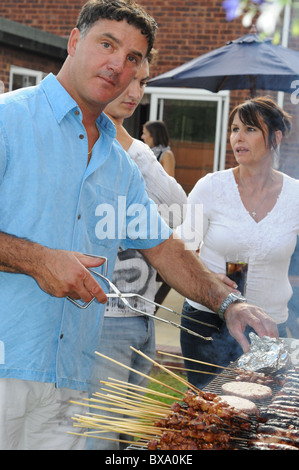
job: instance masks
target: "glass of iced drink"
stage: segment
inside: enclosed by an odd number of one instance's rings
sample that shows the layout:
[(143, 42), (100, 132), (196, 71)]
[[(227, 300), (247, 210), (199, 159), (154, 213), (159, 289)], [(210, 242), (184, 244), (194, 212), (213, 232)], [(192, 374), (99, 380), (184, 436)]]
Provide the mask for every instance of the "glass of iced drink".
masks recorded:
[(237, 284), (237, 288), (240, 293), (244, 296), (246, 295), (246, 287), (248, 267), (248, 259), (244, 257), (240, 258), (237, 256), (234, 257), (230, 256), (226, 258), (226, 275)]

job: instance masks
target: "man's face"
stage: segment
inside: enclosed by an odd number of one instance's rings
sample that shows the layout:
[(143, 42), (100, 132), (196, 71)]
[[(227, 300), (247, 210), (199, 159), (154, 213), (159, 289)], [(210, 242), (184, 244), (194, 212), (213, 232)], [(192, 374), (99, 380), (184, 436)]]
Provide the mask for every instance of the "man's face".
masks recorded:
[(109, 103), (105, 109), (105, 112), (113, 118), (118, 120), (122, 120), (131, 116), (134, 112), (136, 108), (139, 104), (144, 94), (146, 85), (149, 78), (149, 65), (148, 60), (145, 60), (129, 85), (122, 94), (113, 101), (114, 102)]
[(78, 29), (72, 31), (69, 42), (70, 70), (70, 93), (79, 105), (98, 107), (104, 106), (121, 94), (123, 90), (127, 87), (138, 71), (147, 52), (148, 44), (146, 37), (135, 27), (130, 25), (124, 20), (119, 22), (112, 20), (98, 20), (82, 38)]

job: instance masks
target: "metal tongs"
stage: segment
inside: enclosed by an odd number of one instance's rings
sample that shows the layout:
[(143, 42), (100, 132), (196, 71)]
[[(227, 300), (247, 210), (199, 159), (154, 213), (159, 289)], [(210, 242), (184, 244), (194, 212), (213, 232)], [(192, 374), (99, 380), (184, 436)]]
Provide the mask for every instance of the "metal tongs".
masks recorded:
[[(111, 282), (107, 276), (107, 266), (108, 260), (104, 257), (100, 257), (106, 260), (105, 275), (99, 273), (91, 268), (87, 268), (90, 272), (99, 277), (107, 284), (113, 292), (106, 293), (107, 298), (118, 298), (131, 310), (142, 315), (147, 316), (171, 325), (184, 331), (188, 333), (196, 336), (204, 340), (209, 341), (213, 341), (212, 337), (205, 337), (172, 321), (164, 319), (140, 310), (131, 306), (127, 299), (135, 297), (139, 298), (154, 305), (158, 308), (161, 308), (168, 311), (181, 317), (185, 317), (185, 316), (167, 307), (150, 300), (139, 294), (135, 293), (124, 293), (120, 292), (118, 288)], [(82, 309), (87, 309), (90, 305), (95, 299), (95, 297), (86, 303), (82, 303), (68, 296), (67, 299), (73, 303), (73, 304)], [(215, 325), (211, 325), (192, 318), (191, 317), (191, 321), (194, 321), (204, 325), (218, 329)], [(190, 320), (190, 316), (186, 318)]]

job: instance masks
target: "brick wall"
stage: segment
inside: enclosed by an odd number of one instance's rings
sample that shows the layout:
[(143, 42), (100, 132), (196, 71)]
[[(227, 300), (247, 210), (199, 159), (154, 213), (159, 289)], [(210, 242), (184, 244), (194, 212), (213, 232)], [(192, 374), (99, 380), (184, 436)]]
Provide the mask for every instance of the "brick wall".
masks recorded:
[[(240, 18), (231, 22), (227, 22), (222, 7), (222, 0), (140, 0), (140, 4), (157, 20), (159, 27), (156, 43), (156, 47), (159, 51), (159, 60), (152, 68), (152, 77), (167, 71), (202, 54), (224, 45), (226, 41), (234, 39), (250, 32), (242, 26)], [(67, 37), (74, 25), (80, 9), (85, 2), (85, 0), (23, 0), (8, 0), (0, 3), (0, 16), (23, 24), (59, 35)], [(9, 67), (11, 63), (31, 68), (38, 68), (46, 72), (52, 71), (56, 73), (60, 67), (60, 63), (40, 57), (36, 58), (33, 54), (1, 48), (0, 47), (0, 77), (7, 87), (8, 81)], [(284, 170), (293, 174), (298, 152), (298, 145), (297, 138), (299, 127), (299, 106), (290, 106), (290, 100), (286, 94), (286, 103), (290, 111), (294, 116), (294, 127), (293, 136), (282, 149), (286, 154), (284, 161)], [(246, 91), (232, 91), (231, 96), (231, 108), (249, 95)], [(228, 145), (226, 166), (230, 166), (235, 163)], [(299, 50), (299, 39), (290, 38), (290, 47)]]
[[(220, 0), (189, 1), (147, 0), (141, 0), (140, 4), (151, 14), (155, 17), (159, 25), (159, 30), (156, 45), (160, 52), (160, 61), (152, 73), (160, 73), (175, 67), (199, 55), (221, 46), (228, 40), (233, 39), (247, 32), (241, 25), (240, 20), (228, 23), (225, 19)], [(85, 2), (80, 0), (30, 0), (9, 0), (0, 3), (0, 16), (39, 29), (63, 36), (67, 36), (74, 25), (81, 7)]]
[(156, 18), (159, 26), (156, 47), (159, 51), (159, 60), (157, 67), (153, 67), (152, 72), (155, 75), (174, 68), (181, 64), (190, 60), (197, 56), (210, 51), (215, 48), (223, 46), (227, 40), (236, 38), (247, 32), (242, 27), (239, 20), (229, 24), (225, 19), (225, 16), (221, 6), (222, 0), (184, 1), (162, 1), (156, 0), (150, 1), (146, 0), (142, 0), (142, 4), (147, 10), (151, 14)]
[(0, 17), (8, 19), (39, 29), (62, 36), (67, 36), (73, 27), (81, 7), (85, 2), (81, 0), (11, 0), (0, 2)]

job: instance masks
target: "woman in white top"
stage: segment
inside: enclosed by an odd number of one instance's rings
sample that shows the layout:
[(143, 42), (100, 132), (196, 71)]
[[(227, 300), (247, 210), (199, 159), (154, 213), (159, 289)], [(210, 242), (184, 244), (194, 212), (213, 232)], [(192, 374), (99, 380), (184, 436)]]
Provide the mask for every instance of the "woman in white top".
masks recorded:
[[(282, 138), (290, 132), (290, 117), (267, 97), (259, 97), (245, 102), (234, 109), (229, 117), (230, 141), (238, 167), (207, 175), (197, 182), (188, 199), (188, 211), (186, 219), (180, 229), (180, 234), (184, 239), (184, 232), (198, 232), (194, 215), (197, 204), (201, 205), (203, 211), (202, 242), (200, 246), (200, 259), (214, 272), (219, 274), (226, 283), (225, 271), (226, 255), (237, 254), (249, 258), (246, 292), (246, 297), (249, 302), (263, 308), (277, 323), (281, 337), (286, 336), (287, 304), (293, 293), (288, 278), (288, 272), (291, 255), (294, 251), (299, 230), (299, 181), (273, 169), (274, 157)], [(199, 325), (197, 331), (204, 336), (212, 335), (214, 340), (209, 344), (189, 335), (181, 334), (182, 356), (224, 366), (238, 358), (242, 353), (235, 340), (231, 337), (219, 316), (209, 311), (204, 307), (187, 299), (184, 305), (183, 314), (213, 324), (215, 328), (204, 327)], [(200, 388), (211, 380), (214, 376), (195, 372), (188, 372), (188, 380)], [(220, 371), (214, 367), (207, 367), (198, 363), (186, 361), (186, 369), (204, 370), (216, 373)], [(181, 324), (194, 330), (195, 323), (183, 318)]]

